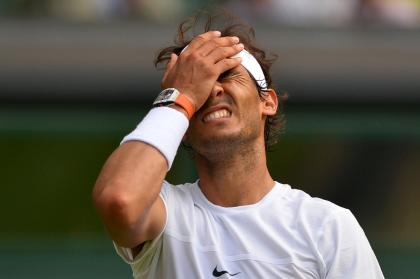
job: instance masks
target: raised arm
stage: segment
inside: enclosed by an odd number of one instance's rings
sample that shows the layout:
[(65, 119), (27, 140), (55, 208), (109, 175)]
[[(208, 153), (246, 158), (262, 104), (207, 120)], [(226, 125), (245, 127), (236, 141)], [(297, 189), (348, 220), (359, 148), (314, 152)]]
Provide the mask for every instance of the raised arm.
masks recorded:
[[(132, 140), (120, 145), (111, 155), (106, 162), (97, 180), (93, 190), (93, 201), (106, 227), (114, 241), (125, 247), (134, 248), (146, 241), (156, 238), (165, 226), (166, 214), (163, 201), (159, 197), (159, 193), (168, 168), (168, 158), (157, 148), (152, 144), (136, 140)], [(172, 54), (162, 81), (162, 88), (176, 88), (189, 99), (197, 110), (206, 102), (211, 90), (220, 74), (239, 65), (241, 60), (237, 58), (229, 58), (244, 49), (236, 37), (220, 37), (220, 32), (211, 31), (194, 38), (187, 49), (179, 56)], [(177, 110), (187, 116), (186, 110), (174, 104), (171, 108)], [(174, 119), (165, 119), (169, 122)]]

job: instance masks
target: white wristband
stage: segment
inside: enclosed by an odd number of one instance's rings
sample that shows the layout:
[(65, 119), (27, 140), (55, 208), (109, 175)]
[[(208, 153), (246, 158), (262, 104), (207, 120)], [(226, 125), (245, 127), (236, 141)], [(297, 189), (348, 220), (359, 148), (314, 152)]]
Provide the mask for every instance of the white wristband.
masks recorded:
[(151, 110), (131, 133), (124, 137), (121, 143), (122, 144), (128, 141), (141, 141), (153, 146), (161, 152), (166, 159), (168, 164), (168, 170), (170, 169), (176, 154), (178, 148), (189, 125), (189, 122), (186, 116), (182, 113), (174, 109), (167, 107), (156, 107)]

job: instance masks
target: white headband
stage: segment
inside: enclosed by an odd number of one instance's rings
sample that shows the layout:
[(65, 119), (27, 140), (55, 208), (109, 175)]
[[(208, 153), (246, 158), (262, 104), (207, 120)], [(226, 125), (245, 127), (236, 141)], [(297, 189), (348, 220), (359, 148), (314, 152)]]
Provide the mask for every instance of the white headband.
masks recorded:
[(245, 67), (255, 80), (261, 89), (266, 90), (267, 88), (267, 82), (266, 82), (264, 74), (260, 65), (254, 56), (247, 51), (247, 50), (243, 49), (243, 50), (231, 58), (237, 57), (241, 57), (242, 59), (241, 63), (243, 67)]
[[(248, 50), (243, 49), (242, 51), (232, 57), (233, 58), (239, 57), (242, 58), (241, 65), (248, 70), (248, 71), (255, 80), (260, 88), (264, 90), (267, 90), (267, 82), (266, 82), (264, 74), (260, 65), (254, 56), (247, 51)], [(185, 51), (188, 46), (188, 44), (181, 52), (181, 53)]]

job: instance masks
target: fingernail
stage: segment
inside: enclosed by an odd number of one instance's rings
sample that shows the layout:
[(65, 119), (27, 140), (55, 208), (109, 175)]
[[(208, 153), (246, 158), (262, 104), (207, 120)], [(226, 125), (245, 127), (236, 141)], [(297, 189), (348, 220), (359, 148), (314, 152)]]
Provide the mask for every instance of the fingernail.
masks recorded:
[(235, 46), (239, 49), (243, 49), (244, 47), (245, 46), (241, 43)]
[(221, 36), (221, 32), (219, 31), (214, 31), (214, 34), (217, 36)]
[(234, 43), (238, 43), (239, 42), (239, 38), (237, 37), (232, 37), (232, 38), (234, 42)]

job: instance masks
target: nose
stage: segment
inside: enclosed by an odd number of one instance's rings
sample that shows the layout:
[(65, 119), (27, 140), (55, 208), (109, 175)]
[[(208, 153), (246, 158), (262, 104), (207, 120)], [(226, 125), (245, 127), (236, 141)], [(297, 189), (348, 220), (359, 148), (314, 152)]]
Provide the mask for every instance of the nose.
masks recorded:
[(224, 89), (222, 85), (219, 81), (216, 81), (213, 87), (211, 93), (211, 95), (214, 99), (214, 97), (218, 97), (224, 93)]

